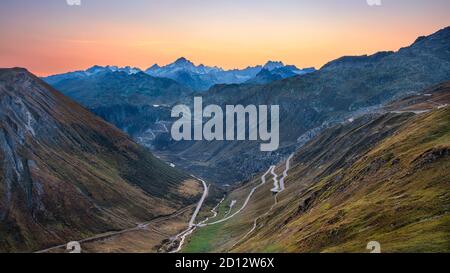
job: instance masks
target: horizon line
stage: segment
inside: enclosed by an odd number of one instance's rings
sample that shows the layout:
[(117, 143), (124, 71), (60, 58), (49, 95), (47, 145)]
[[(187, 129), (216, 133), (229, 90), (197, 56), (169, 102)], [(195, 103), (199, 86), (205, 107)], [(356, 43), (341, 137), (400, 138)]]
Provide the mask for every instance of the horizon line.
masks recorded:
[(318, 70), (320, 70), (329, 63), (337, 60), (344, 57), (356, 57), (371, 56), (383, 52), (397, 52), (403, 48), (412, 46), (419, 38), (424, 37), (428, 37), (446, 29), (450, 28), (450, 24), (439, 28), (431, 33), (417, 36), (414, 40), (410, 42), (406, 45), (401, 46), (395, 49), (379, 50), (374, 51), (370, 53), (359, 54), (351, 55), (353, 54), (343, 55), (339, 56), (325, 62), (319, 66), (307, 66), (301, 66), (297, 64), (292, 64), (285, 61), (280, 60), (274, 61), (271, 57), (263, 64), (249, 65), (245, 65), (240, 67), (226, 68), (221, 65), (209, 65), (202, 62), (196, 62), (191, 60), (195, 58), (184, 57), (189, 55), (184, 54), (173, 61), (170, 61), (164, 64), (160, 64), (156, 62), (144, 69), (140, 66), (136, 65), (120, 65), (99, 63), (95, 63), (71, 70), (65, 70), (60, 72), (54, 73), (44, 73), (34, 72), (30, 71), (27, 67), (13, 66), (8, 68), (22, 68), (26, 69), (39, 77), (46, 77), (63, 74), (67, 73), (80, 71), (84, 71), (95, 66), (107, 67), (109, 66), (123, 68), (128, 67), (133, 68), (137, 68), (144, 72), (148, 69), (155, 65), (162, 67), (172, 64), (178, 60), (183, 58), (192, 63), (196, 66), (201, 66), (214, 67), (219, 68), (225, 71), (240, 70), (253, 67), (263, 66), (269, 62), (281, 62), (285, 65), (294, 65), (300, 69), (311, 68)]

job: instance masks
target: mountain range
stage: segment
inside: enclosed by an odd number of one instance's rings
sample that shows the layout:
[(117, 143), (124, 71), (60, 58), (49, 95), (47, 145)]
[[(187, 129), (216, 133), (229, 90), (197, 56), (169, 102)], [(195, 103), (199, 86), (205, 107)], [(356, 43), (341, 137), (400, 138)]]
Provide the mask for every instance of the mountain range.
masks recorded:
[[(162, 137), (163, 146), (158, 148), (179, 166), (184, 166), (211, 180), (226, 183), (241, 181), (250, 178), (252, 174), (266, 169), (300, 147), (322, 130), (342, 121), (357, 117), (365, 113), (375, 111), (385, 103), (421, 91), (430, 86), (450, 80), (450, 26), (429, 36), (418, 38), (414, 43), (395, 52), (381, 52), (368, 56), (346, 56), (330, 62), (318, 71), (301, 76), (297, 76), (261, 85), (216, 85), (203, 95), (203, 104), (216, 104), (224, 108), (227, 105), (280, 105), (280, 150), (270, 153), (259, 152), (259, 143), (251, 142), (226, 142), (220, 141), (174, 142)], [(193, 105), (192, 101), (186, 101), (186, 105)]]
[[(56, 88), (129, 134), (135, 139), (162, 156), (166, 156), (178, 166), (215, 182), (230, 183), (244, 180), (278, 162), (290, 153), (300, 147), (323, 129), (337, 123), (377, 109), (386, 102), (420, 91), (429, 86), (443, 82), (450, 78), (450, 26), (428, 36), (418, 38), (414, 43), (395, 52), (381, 52), (368, 56), (347, 56), (331, 61), (316, 71), (283, 79), (283, 76), (292, 75), (284, 70), (295, 69), (278, 62), (268, 62), (265, 66), (228, 71), (215, 67), (196, 66), (191, 62), (183, 58), (165, 67), (153, 66), (154, 71), (177, 73), (188, 70), (197, 75), (210, 75), (215, 73), (231, 75), (252, 75), (241, 78), (242, 84), (216, 84), (206, 91), (199, 93), (173, 80), (154, 77), (144, 73), (131, 74), (124, 72), (106, 72), (82, 79), (78, 78), (53, 82), (51, 77), (45, 79)], [(280, 133), (281, 145), (278, 151), (271, 153), (261, 153), (258, 148), (259, 143), (251, 142), (226, 142), (220, 141), (174, 142), (171, 138), (168, 129), (173, 121), (170, 117), (171, 106), (178, 103), (192, 105), (193, 95), (201, 95), (205, 104), (230, 105), (280, 105)], [(168, 84), (173, 88), (165, 88)]]
[(134, 68), (127, 66), (128, 67), (108, 66), (100, 66), (96, 65), (92, 67), (85, 70), (83, 70), (54, 75), (45, 77), (45, 81), (50, 84), (55, 84), (61, 81), (72, 79), (79, 79), (88, 78), (99, 74), (103, 74), (109, 72), (122, 72), (128, 75), (132, 75), (143, 71), (138, 68)]
[[(170, 119), (170, 106), (178, 102), (183, 101), (203, 88), (218, 83), (237, 83), (260, 84), (298, 75), (303, 75), (313, 72), (314, 68), (301, 70), (293, 66), (286, 66), (281, 62), (268, 62), (263, 66), (250, 67), (242, 70), (226, 70), (216, 67), (209, 67), (202, 65), (197, 66), (185, 58), (181, 58), (173, 63), (163, 67), (155, 65), (144, 73), (139, 68), (110, 66), (94, 66), (84, 71), (78, 71), (45, 77), (44, 80), (58, 90), (62, 92), (132, 136), (153, 141), (159, 134), (168, 132), (166, 124)], [(262, 73), (271, 75), (263, 79)], [(192, 79), (198, 80), (193, 84)], [(141, 135), (147, 133), (146, 137)]]
[(248, 67), (244, 69), (225, 70), (218, 67), (210, 67), (202, 65), (197, 66), (185, 58), (183, 57), (170, 64), (162, 67), (155, 65), (145, 71), (152, 76), (169, 78), (173, 79), (195, 90), (206, 90), (216, 84), (238, 84), (248, 82), (252, 82), (252, 79), (258, 76), (263, 70), (272, 72), (280, 78), (273, 78), (264, 83), (293, 76), (306, 74), (314, 71), (314, 68), (300, 69), (292, 65), (286, 66), (281, 62), (269, 61), (263, 66)]
[[(47, 248), (61, 250), (67, 242), (81, 239), (85, 251), (173, 251), (178, 249), (187, 252), (365, 252), (369, 241), (381, 243), (383, 252), (449, 252), (450, 132), (450, 26), (431, 35), (419, 38), (409, 46), (394, 52), (380, 52), (372, 55), (346, 56), (330, 62), (317, 71), (304, 71), (276, 62), (228, 74), (229, 78), (255, 73), (238, 83), (216, 83), (206, 91), (199, 87), (210, 79), (193, 76), (229, 73), (217, 67), (197, 66), (183, 58), (165, 67), (153, 66), (152, 70), (175, 75), (188, 71), (185, 81), (152, 75), (131, 67), (96, 66), (87, 70), (52, 76), (42, 80), (23, 68), (0, 69), (0, 252), (30, 252)], [(172, 106), (179, 103), (192, 105), (193, 96), (202, 96), (204, 104), (230, 105), (280, 105), (280, 149), (274, 152), (260, 152), (258, 141), (173, 141), (168, 130), (174, 120), (169, 116)]]
[(93, 78), (101, 74), (117, 72), (121, 72), (130, 76), (141, 73), (145, 73), (156, 78), (160, 78), (171, 79), (188, 88), (197, 91), (204, 91), (216, 84), (238, 84), (247, 82), (258, 81), (255, 77), (264, 70), (272, 73), (278, 78), (266, 79), (264, 83), (271, 81), (314, 72), (314, 68), (299, 69), (292, 65), (285, 65), (281, 62), (268, 61), (264, 66), (259, 65), (242, 69), (225, 70), (216, 66), (214, 67), (209, 67), (202, 64), (197, 66), (186, 58), (182, 57), (172, 63), (162, 67), (156, 64), (144, 71), (138, 68), (131, 67), (105, 66), (95, 66), (83, 71), (76, 71), (45, 77), (44, 80), (52, 85), (62, 85), (65, 80), (77, 80)]

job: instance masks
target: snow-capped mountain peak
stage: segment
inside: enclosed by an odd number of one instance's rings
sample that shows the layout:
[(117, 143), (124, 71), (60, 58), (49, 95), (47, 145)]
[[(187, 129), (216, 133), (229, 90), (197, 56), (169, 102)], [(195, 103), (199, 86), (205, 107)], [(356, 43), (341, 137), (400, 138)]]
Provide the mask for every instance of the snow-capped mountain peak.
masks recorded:
[(280, 68), (285, 66), (283, 62), (279, 61), (269, 61), (262, 67), (265, 69), (269, 71), (273, 71), (272, 70)]
[(127, 66), (125, 67), (112, 66), (108, 65), (109, 66), (102, 66), (96, 65), (84, 71), (87, 75), (92, 75), (103, 72), (124, 72), (130, 75), (142, 72), (142, 70), (138, 68), (134, 67)]
[(153, 76), (167, 77), (171, 78), (175, 74), (182, 72), (184, 72), (202, 75), (202, 74), (206, 74), (214, 72), (222, 71), (222, 69), (217, 67), (209, 67), (202, 64), (197, 66), (192, 62), (184, 57), (180, 57), (176, 61), (165, 66), (154, 65), (145, 71), (147, 73)]

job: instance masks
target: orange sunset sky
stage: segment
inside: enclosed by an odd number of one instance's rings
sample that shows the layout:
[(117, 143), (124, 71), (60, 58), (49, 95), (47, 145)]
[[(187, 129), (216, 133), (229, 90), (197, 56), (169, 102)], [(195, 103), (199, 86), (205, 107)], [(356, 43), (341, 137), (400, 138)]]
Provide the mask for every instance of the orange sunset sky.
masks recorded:
[(0, 67), (24, 67), (41, 76), (88, 68), (94, 64), (102, 65), (135, 66), (145, 69), (155, 63), (163, 65), (183, 56), (197, 64), (216, 65), (227, 69), (244, 67), (264, 63), (268, 60), (278, 60), (301, 67), (320, 67), (327, 62), (343, 55), (371, 54), (383, 50), (397, 50), (412, 43), (418, 36), (430, 34), (450, 24), (450, 0), (382, 0), (382, 6), (369, 6), (365, 0), (82, 0), (81, 6), (68, 6), (65, 0), (0, 0)]

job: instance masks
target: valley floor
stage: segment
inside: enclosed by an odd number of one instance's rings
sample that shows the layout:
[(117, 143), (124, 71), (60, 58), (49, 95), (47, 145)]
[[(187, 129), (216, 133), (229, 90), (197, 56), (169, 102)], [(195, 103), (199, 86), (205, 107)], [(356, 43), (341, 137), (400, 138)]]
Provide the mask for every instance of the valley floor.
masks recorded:
[[(136, 227), (118, 231), (114, 231), (96, 235), (92, 237), (83, 239), (79, 241), (83, 253), (148, 253), (165, 252), (164, 246), (172, 240), (176, 239), (178, 234), (182, 231), (186, 230), (187, 224), (201, 207), (203, 201), (206, 197), (207, 191), (204, 189), (201, 199), (198, 204), (194, 204), (179, 210), (171, 215), (159, 217), (148, 222), (138, 224)], [(62, 253), (67, 252), (66, 248), (66, 244), (39, 251), (36, 253)], [(197, 194), (201, 187), (193, 187), (191, 182), (196, 180), (188, 180), (189, 187), (184, 187), (189, 190), (191, 194)], [(197, 181), (199, 185), (201, 181)]]

